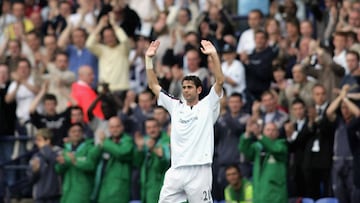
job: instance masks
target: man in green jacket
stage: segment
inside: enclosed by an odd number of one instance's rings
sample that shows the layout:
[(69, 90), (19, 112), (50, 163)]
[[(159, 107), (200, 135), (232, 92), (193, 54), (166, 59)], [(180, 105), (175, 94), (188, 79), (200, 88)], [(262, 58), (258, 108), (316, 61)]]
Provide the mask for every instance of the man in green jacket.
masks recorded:
[(287, 151), (286, 141), (283, 139), (278, 139), (279, 133), (277, 126), (273, 123), (267, 123), (264, 127), (263, 133), (261, 133), (261, 128), (257, 122), (249, 118), (246, 128), (246, 132), (241, 137), (239, 145), (239, 149), (243, 152), (248, 159), (254, 161), (253, 178), (253, 187), (254, 192), (253, 203), (260, 203), (268, 202), (277, 203), (287, 203), (286, 173)]
[(133, 149), (133, 140), (130, 135), (124, 133), (124, 127), (122, 121), (117, 117), (111, 117), (108, 122), (108, 126), (110, 135), (107, 139), (104, 133), (98, 133), (100, 143), (96, 147), (98, 153), (99, 159), (96, 171), (95, 180), (95, 186), (91, 198), (94, 201), (100, 203), (128, 203), (130, 199), (131, 169)]
[(170, 138), (165, 132), (161, 132), (161, 128), (160, 124), (155, 118), (150, 118), (145, 121), (146, 136), (142, 137), (138, 135), (135, 140), (137, 147), (134, 152), (134, 162), (136, 166), (141, 167), (141, 197), (142, 203), (157, 203), (159, 199), (159, 196), (163, 182), (164, 176), (166, 171), (170, 165), (170, 151), (169, 147), (170, 143)]
[(68, 141), (70, 142), (65, 143), (63, 152), (57, 156), (57, 162), (58, 162), (55, 166), (56, 172), (62, 175), (63, 179), (61, 203), (70, 203), (79, 202), (86, 203), (90, 202), (90, 197), (93, 186), (93, 178), (96, 165), (96, 152), (93, 140), (88, 138), (88, 140), (84, 139), (84, 134), (82, 124), (78, 123), (75, 123), (70, 126), (68, 133)]

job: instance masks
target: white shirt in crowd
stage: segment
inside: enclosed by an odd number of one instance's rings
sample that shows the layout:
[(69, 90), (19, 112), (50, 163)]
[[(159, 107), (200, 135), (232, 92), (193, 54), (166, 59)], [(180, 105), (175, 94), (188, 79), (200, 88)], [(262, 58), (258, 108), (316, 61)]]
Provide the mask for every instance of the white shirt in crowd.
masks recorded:
[(230, 84), (225, 82), (224, 85), (223, 85), (226, 91), (227, 96), (229, 96), (233, 93), (240, 93), (242, 94), (246, 88), (245, 71), (243, 64), (238, 60), (235, 60), (230, 64), (225, 61), (222, 63), (221, 68), (222, 66), (222, 71), (225, 77), (229, 77), (230, 78), (237, 83), (235, 87)]
[(254, 29), (249, 29), (245, 31), (244, 31), (240, 37), (239, 40), (237, 48), (237, 53), (247, 52), (245, 53), (250, 54), (251, 54), (255, 47)]
[[(36, 95), (25, 86), (21, 84), (16, 94), (15, 100), (17, 105), (16, 112), (16, 114), (17, 118), (23, 121), (28, 121), (30, 118), (30, 114), (29, 112), (30, 106)], [(10, 85), (8, 90), (7, 93), (8, 94), (12, 92), (16, 89), (17, 83), (16, 81), (13, 81)], [(34, 80), (32, 76), (31, 76), (27, 79), (28, 84), (34, 85)]]

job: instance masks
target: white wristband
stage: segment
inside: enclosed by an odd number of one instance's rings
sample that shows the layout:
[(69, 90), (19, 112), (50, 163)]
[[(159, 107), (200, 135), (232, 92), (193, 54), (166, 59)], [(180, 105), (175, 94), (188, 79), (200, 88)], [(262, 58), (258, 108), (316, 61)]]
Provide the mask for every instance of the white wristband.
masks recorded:
[(153, 62), (151, 57), (147, 57), (146, 55), (145, 60), (145, 65), (146, 69), (153, 69)]

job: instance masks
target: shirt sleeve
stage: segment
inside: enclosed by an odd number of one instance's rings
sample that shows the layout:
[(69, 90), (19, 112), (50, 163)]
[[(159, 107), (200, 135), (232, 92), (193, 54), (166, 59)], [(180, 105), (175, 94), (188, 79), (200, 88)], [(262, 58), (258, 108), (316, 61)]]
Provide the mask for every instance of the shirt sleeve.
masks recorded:
[(223, 92), (222, 90), (220, 97), (216, 92), (214, 86), (212, 86), (209, 93), (204, 99), (207, 100), (210, 109), (211, 108), (213, 111), (213, 124), (215, 123), (220, 113), (220, 100), (223, 96)]
[(159, 106), (163, 106), (170, 114), (172, 111), (173, 107), (176, 103), (177, 102), (181, 102), (181, 101), (168, 93), (165, 90), (161, 89), (157, 102)]
[(15, 81), (11, 82), (11, 83), (7, 91), (7, 95), (8, 94), (14, 91), (16, 87), (16, 82)]

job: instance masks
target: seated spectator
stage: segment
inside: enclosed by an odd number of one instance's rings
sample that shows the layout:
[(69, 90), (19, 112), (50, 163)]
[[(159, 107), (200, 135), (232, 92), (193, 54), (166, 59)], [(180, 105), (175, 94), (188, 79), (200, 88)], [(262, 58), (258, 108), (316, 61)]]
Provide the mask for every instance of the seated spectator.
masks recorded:
[(56, 172), (60, 174), (63, 177), (62, 182), (62, 196), (60, 201), (65, 203), (76, 202), (89, 203), (91, 194), (94, 184), (93, 185), (96, 166), (96, 159), (97, 155), (95, 147), (92, 139), (84, 139), (83, 129), (81, 123), (73, 123), (69, 129), (68, 134), (68, 142), (64, 145), (64, 149), (62, 153), (56, 157), (57, 163), (55, 166)]
[(242, 176), (242, 175), (239, 168), (235, 165), (230, 165), (225, 169), (226, 179), (229, 185), (225, 188), (224, 193), (226, 203), (227, 202), (251, 202), (253, 198), (253, 187), (251, 182)]
[(33, 198), (36, 203), (40, 203), (45, 202), (54, 203), (59, 202), (61, 195), (61, 187), (60, 178), (58, 174), (56, 173), (55, 168), (57, 154), (60, 152), (61, 148), (57, 147), (53, 147), (51, 142), (52, 138), (52, 134), (51, 130), (44, 128), (38, 130), (35, 136), (35, 143), (39, 151), (31, 158), (30, 163), (30, 169), (29, 174), (31, 182), (33, 184)]
[(278, 139), (279, 131), (275, 123), (266, 123), (262, 133), (260, 125), (255, 120), (251, 119), (248, 120), (245, 133), (241, 137), (239, 144), (240, 151), (243, 152), (248, 159), (254, 161), (253, 176), (253, 188), (254, 194), (253, 199), (253, 203), (275, 202), (287, 202), (287, 193), (286, 176), (287, 172), (286, 168), (287, 156), (287, 148), (286, 141), (282, 139)]

